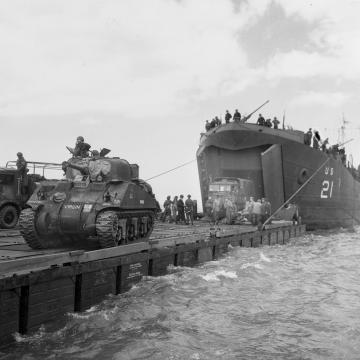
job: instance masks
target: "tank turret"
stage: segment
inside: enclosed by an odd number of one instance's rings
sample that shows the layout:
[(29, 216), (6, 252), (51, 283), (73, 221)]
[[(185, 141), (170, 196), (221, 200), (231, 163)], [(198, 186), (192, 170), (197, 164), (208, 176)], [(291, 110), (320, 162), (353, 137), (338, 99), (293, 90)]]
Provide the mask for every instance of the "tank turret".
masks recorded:
[(109, 247), (139, 241), (147, 241), (152, 231), (156, 209), (156, 201), (149, 184), (138, 178), (138, 166), (118, 157), (103, 157), (97, 156), (89, 158), (74, 157), (63, 163), (62, 167), (65, 173), (65, 177), (50, 189), (42, 189), (41, 184), (35, 190), (27, 203), (27, 208), (21, 212), (19, 224), (21, 232), (24, 238), (32, 248), (46, 248), (62, 246), (72, 244), (83, 244), (91, 239), (95, 239), (100, 247)]
[(98, 179), (101, 181), (129, 181), (138, 178), (138, 166), (135, 164), (129, 164), (126, 160), (118, 158), (73, 158), (63, 164), (67, 180), (75, 180), (77, 176), (89, 175), (92, 182)]

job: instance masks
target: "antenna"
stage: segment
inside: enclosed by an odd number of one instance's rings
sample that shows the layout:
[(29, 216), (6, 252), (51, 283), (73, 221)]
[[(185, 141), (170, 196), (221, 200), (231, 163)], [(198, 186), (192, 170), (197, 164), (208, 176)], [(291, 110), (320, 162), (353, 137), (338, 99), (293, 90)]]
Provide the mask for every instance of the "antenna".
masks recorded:
[(345, 136), (346, 124), (350, 123), (345, 119), (344, 113), (342, 113), (342, 117), (341, 126), (338, 130), (338, 143), (344, 143), (345, 139)]

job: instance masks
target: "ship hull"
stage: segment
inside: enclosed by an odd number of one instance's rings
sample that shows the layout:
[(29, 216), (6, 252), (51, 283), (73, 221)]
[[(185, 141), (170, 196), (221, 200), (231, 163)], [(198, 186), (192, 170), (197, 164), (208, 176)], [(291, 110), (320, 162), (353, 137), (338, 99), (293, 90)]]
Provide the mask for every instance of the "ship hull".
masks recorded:
[(339, 159), (303, 144), (303, 134), (299, 132), (266, 128), (251, 124), (241, 124), (231, 123), (211, 131), (203, 136), (197, 154), (198, 166), (203, 207), (208, 197), (208, 184), (216, 177), (236, 177), (245, 178), (253, 181), (255, 189), (255, 198), (267, 197), (271, 202), (273, 212), (289, 200), (298, 206), (300, 215), (308, 229), (343, 227), (348, 227), (360, 221), (360, 185), (351, 172)]

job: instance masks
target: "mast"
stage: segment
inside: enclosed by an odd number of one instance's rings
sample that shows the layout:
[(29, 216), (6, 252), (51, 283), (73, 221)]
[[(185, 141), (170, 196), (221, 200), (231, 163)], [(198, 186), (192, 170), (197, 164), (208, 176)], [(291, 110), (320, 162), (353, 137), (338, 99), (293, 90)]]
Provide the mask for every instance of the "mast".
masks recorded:
[(345, 117), (343, 112), (342, 114), (342, 119), (341, 126), (338, 130), (338, 143), (344, 143), (345, 141), (345, 136), (346, 124), (350, 123), (349, 122), (345, 120)]

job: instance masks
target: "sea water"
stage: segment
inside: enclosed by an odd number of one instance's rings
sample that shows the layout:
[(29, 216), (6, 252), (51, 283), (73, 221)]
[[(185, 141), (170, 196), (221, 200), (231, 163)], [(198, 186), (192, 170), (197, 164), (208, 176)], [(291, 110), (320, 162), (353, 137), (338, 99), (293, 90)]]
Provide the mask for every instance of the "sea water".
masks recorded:
[(360, 359), (360, 227), (353, 232), (342, 230), (308, 233), (304, 236), (292, 240), (289, 244), (258, 248), (230, 248), (227, 254), (215, 261), (208, 262), (197, 267), (171, 267), (167, 276), (145, 278), (127, 293), (109, 297), (104, 301), (85, 312), (68, 314), (65, 325), (55, 330), (42, 327), (34, 334), (27, 336), (15, 335), (17, 343), (6, 349), (0, 350), (0, 359), (115, 359), (300, 359)]

